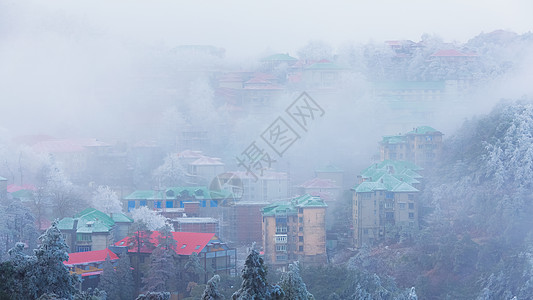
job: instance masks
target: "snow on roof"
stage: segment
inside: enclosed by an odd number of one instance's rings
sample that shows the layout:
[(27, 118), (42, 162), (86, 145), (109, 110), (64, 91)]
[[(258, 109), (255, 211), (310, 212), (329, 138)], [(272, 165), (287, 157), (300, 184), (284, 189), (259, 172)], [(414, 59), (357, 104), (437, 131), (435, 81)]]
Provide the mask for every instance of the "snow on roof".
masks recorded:
[(83, 264), (88, 263), (98, 262), (102, 262), (106, 260), (107, 256), (109, 256), (111, 260), (115, 260), (119, 257), (114, 253), (107, 248), (103, 250), (101, 250), (82, 252), (70, 253), (68, 261), (64, 261), (65, 266), (71, 266)]
[(225, 164), (220, 161), (220, 158), (210, 157), (204, 156), (190, 163), (192, 165), (223, 165)]
[[(184, 232), (172, 232), (173, 237), (177, 243), (175, 252), (179, 255), (191, 255), (193, 252), (200, 253), (213, 238), (216, 238), (214, 233), (206, 233)], [(137, 252), (137, 246), (134, 237), (127, 237), (114, 244), (117, 246), (128, 246), (128, 252)], [(153, 231), (149, 238), (151, 243), (156, 247), (159, 243), (158, 237), (160, 236), (159, 231)], [(142, 245), (140, 251), (142, 253), (151, 253), (153, 249), (149, 248), (148, 245)]]

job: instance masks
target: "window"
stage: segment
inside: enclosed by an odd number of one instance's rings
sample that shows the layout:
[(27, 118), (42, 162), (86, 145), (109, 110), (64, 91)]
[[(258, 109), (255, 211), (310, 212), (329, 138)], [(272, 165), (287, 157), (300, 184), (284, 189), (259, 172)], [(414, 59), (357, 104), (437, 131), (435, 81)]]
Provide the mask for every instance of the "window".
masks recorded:
[(408, 194), (408, 199), (410, 200), (414, 200), (414, 194)]
[(179, 200), (180, 208), (184, 208), (184, 201), (180, 201)]
[(406, 203), (399, 203), (399, 209), (405, 209), (406, 207)]
[(288, 255), (276, 255), (276, 260), (279, 261), (283, 261), (288, 259), (287, 256)]
[(302, 245), (299, 246), (299, 250), (300, 252), (304, 251), (304, 246)]
[(140, 208), (142, 206), (146, 206), (146, 200), (140, 200), (139, 203)]
[(206, 207), (206, 205), (207, 201), (205, 200), (200, 200), (200, 207)]
[(170, 201), (166, 201), (166, 208), (173, 208), (173, 202), (171, 199)]
[(302, 223), (303, 223), (303, 217), (299, 217), (299, 222)]
[(414, 209), (414, 203), (409, 203), (409, 209)]
[(128, 201), (128, 212), (133, 211), (131, 210), (135, 209), (135, 201)]
[(92, 234), (84, 233), (78, 233), (77, 236), (77, 241), (90, 241), (92, 240), (91, 235)]
[(299, 227), (299, 231), (302, 232), (303, 232), (303, 227)]
[(218, 207), (218, 200), (210, 200), (210, 207)]
[(202, 245), (197, 245), (195, 248), (195, 250), (199, 250), (201, 246)]
[(299, 238), (298, 236), (299, 242), (303, 242), (304, 241), (304, 237), (303, 236), (299, 236)]
[(287, 245), (285, 244), (279, 244), (281, 245), (276, 245), (276, 251), (287, 251)]
[(188, 245), (184, 244), (181, 246), (181, 249), (187, 248), (185, 247)]
[(276, 235), (275, 238), (275, 242), (278, 243), (286, 243), (287, 241), (287, 236), (285, 235)]
[(386, 220), (390, 220), (388, 221), (394, 220), (394, 213), (392, 212), (387, 212), (386, 215)]
[(409, 215), (409, 219), (414, 219), (414, 213), (410, 212)]
[(388, 199), (393, 199), (394, 197), (394, 193), (390, 192), (386, 192), (385, 198)]
[(160, 210), (161, 206), (161, 201), (154, 201), (154, 208), (159, 208)]
[(77, 252), (86, 252), (91, 251), (91, 246), (77, 246)]

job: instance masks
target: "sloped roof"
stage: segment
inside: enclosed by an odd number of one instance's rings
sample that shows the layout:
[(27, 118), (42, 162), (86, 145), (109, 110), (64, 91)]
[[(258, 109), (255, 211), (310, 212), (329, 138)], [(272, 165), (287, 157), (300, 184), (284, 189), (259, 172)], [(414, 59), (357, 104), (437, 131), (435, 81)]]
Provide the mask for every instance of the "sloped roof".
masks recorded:
[(263, 216), (271, 216), (279, 214), (293, 214), (297, 213), (299, 207), (300, 208), (327, 207), (327, 204), (320, 197), (316, 196), (312, 196), (306, 193), (305, 195), (292, 198), (290, 201), (279, 201), (267, 206), (262, 208), (261, 211)]
[(419, 135), (430, 134), (438, 134), (442, 135), (443, 134), (439, 131), (429, 126), (420, 126), (415, 128), (407, 133), (405, 134), (408, 135), (416, 135), (421, 134)]
[(190, 165), (223, 165), (225, 164), (220, 161), (220, 158), (210, 157), (203, 156), (190, 163)]
[(9, 193), (13, 193), (21, 190), (25, 190), (36, 191), (37, 189), (34, 185), (30, 184), (26, 184), (19, 186), (20, 185), (11, 184), (7, 186), (7, 192)]
[[(133, 220), (121, 213), (114, 213), (112, 218), (106, 214), (100, 211), (93, 208), (88, 208), (74, 216), (74, 218), (67, 217), (60, 220), (57, 227), (61, 230), (76, 230), (76, 233), (108, 233), (115, 224), (114, 218), (121, 221), (119, 222), (133, 222)], [(73, 227), (76, 225), (76, 228)]]
[(344, 171), (338, 167), (337, 166), (332, 164), (329, 164), (324, 167), (324, 168), (314, 170), (316, 171), (314, 172), (327, 173), (341, 173)]
[(108, 256), (112, 260), (118, 259), (118, 256), (110, 250), (106, 248), (107, 249), (101, 250), (82, 252), (70, 253), (68, 261), (62, 262), (67, 266), (71, 266), (83, 264), (88, 263), (100, 262), (104, 262)]
[[(199, 253), (213, 240), (218, 240), (214, 233), (179, 232), (172, 232), (172, 235), (177, 244), (175, 251), (180, 255), (190, 255), (194, 252)], [(117, 246), (128, 246), (128, 252), (137, 252), (137, 244), (134, 237), (127, 237), (114, 244)], [(149, 238), (154, 247), (158, 247), (160, 232), (158, 231), (153, 231)], [(153, 249), (152, 249), (146, 245), (142, 245), (140, 253), (151, 253)]]
[(310, 189), (314, 188), (329, 189), (336, 189), (340, 188), (335, 182), (334, 180), (322, 178), (313, 178), (303, 183), (298, 186), (299, 187)]

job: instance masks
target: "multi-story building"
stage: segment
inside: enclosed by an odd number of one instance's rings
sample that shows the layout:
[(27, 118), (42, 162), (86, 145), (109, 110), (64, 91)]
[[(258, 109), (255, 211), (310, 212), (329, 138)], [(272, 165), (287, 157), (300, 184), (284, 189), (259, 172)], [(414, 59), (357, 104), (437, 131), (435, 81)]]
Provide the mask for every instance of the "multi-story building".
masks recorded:
[(231, 230), (227, 230), (227, 240), (237, 244), (244, 244), (249, 245), (253, 243), (261, 244), (262, 240), (262, 220), (261, 209), (270, 204), (267, 202), (245, 202), (237, 201), (228, 211), (228, 225)]
[(380, 156), (382, 161), (387, 160), (407, 160), (423, 167), (430, 167), (440, 156), (442, 152), (442, 133), (428, 126), (420, 126), (407, 133), (404, 135), (384, 136), (380, 144)]
[(100, 276), (103, 272), (103, 265), (107, 257), (114, 266), (119, 258), (114, 252), (107, 249), (93, 251), (70, 253), (67, 261), (64, 261), (64, 265), (69, 269), (70, 274), (74, 274), (81, 276), (82, 280), (80, 284), (81, 286), (81, 290), (86, 290), (89, 288), (97, 288), (100, 278)]
[(293, 198), (289, 201), (277, 202), (263, 208), (262, 213), (263, 220), (262, 224), (263, 240), (263, 245), (265, 261), (276, 268), (283, 270), (289, 262), (297, 260), (305, 264), (319, 264), (327, 262), (326, 249), (326, 228), (325, 219), (327, 206), (320, 197), (305, 195)]
[(70, 251), (75, 252), (85, 252), (90, 251), (103, 250), (112, 245), (114, 241), (118, 240), (128, 235), (129, 226), (133, 223), (132, 219), (121, 213), (114, 213), (110, 216), (98, 210), (91, 208), (87, 208), (72, 218), (68, 217), (60, 220), (58, 226), (62, 233), (68, 246)]
[(383, 239), (389, 232), (397, 231), (410, 232), (418, 229), (418, 205), (417, 198), (419, 191), (415, 186), (419, 186), (421, 176), (415, 172), (421, 169), (411, 163), (403, 161), (385, 161), (373, 165), (363, 171), (358, 178), (358, 183), (352, 190), (354, 191), (353, 204), (354, 242), (356, 246), (373, 243)]
[(225, 178), (220, 179), (223, 186), (233, 181), (232, 187), (238, 185), (240, 192), (239, 197), (242, 202), (270, 202), (289, 198), (289, 178), (287, 173), (265, 170), (257, 179), (253, 175), (243, 171), (227, 172)]

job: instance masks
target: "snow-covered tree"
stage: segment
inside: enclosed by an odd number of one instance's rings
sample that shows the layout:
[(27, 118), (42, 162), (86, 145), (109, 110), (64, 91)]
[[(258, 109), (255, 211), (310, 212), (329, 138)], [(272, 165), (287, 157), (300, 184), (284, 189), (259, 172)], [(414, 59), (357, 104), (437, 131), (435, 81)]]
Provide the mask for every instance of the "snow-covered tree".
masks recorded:
[(173, 290), (176, 282), (176, 275), (175, 271), (176, 267), (175, 259), (176, 253), (176, 242), (174, 239), (169, 224), (160, 229), (160, 235), (158, 238), (159, 242), (156, 248), (152, 252), (150, 256), (150, 265), (143, 279), (145, 285), (145, 289), (149, 291), (160, 292), (169, 291)]
[(138, 300), (169, 300), (170, 298), (170, 293), (168, 292), (149, 292), (145, 294), (141, 294), (135, 299)]
[(3, 215), (0, 219), (0, 247), (2, 253), (7, 253), (8, 250), (15, 246), (16, 242), (21, 242), (26, 243), (27, 247), (26, 249), (34, 249), (37, 245), (37, 239), (39, 234), (35, 225), (35, 219), (27, 207), (23, 205), (20, 200), (15, 199), (10, 201), (6, 207), (0, 207), (0, 215)]
[(70, 274), (68, 269), (63, 262), (68, 260), (68, 247), (64, 240), (62, 235), (57, 226), (57, 221), (54, 221), (44, 234), (39, 237), (40, 244), (35, 251), (36, 262), (29, 275), (32, 279), (32, 284), (36, 287), (37, 293), (35, 297), (47, 293), (54, 293), (63, 298), (72, 299), (78, 283), (78, 277)]
[(72, 214), (80, 205), (83, 200), (76, 186), (71, 182), (69, 178), (59, 166), (53, 163), (48, 169), (46, 176), (46, 181), (44, 187), (44, 192), (46, 196), (49, 199), (53, 209), (54, 215), (59, 218), (63, 218)]
[(181, 163), (178, 156), (174, 154), (169, 154), (165, 159), (164, 163), (157, 168), (153, 172), (153, 177), (154, 183), (158, 186), (162, 187), (185, 186), (190, 185), (194, 183), (194, 177), (188, 173)]
[(220, 281), (220, 276), (215, 274), (207, 283), (207, 285), (202, 295), (201, 299), (204, 300), (221, 300), (225, 299), (224, 295), (220, 293), (218, 289), (218, 285)]
[(108, 255), (103, 265), (103, 272), (100, 276), (100, 280), (98, 284), (98, 288), (105, 291), (109, 299), (119, 299), (119, 291), (120, 287), (119, 283), (119, 279), (115, 271), (115, 269)]
[(281, 299), (288, 300), (309, 300), (314, 299), (313, 295), (308, 292), (307, 288), (300, 275), (298, 263), (297, 262), (289, 264), (288, 271), (283, 273), (280, 280), (279, 285), (284, 291), (284, 295)]
[(200, 281), (205, 282), (202, 278), (205, 274), (206, 272), (202, 266), (200, 262), (200, 260), (197, 253), (193, 252), (188, 258), (187, 261), (184, 266), (183, 272), (182, 272), (185, 278), (185, 281), (190, 282), (194, 282), (199, 283)]
[(130, 258), (128, 254), (124, 252), (120, 257), (117, 264), (116, 271), (115, 270), (116, 275), (119, 280), (119, 298), (116, 299), (125, 300), (134, 299), (134, 289), (135, 289), (134, 285), (133, 274), (131, 268)]
[(279, 286), (270, 286), (267, 282), (266, 276), (267, 272), (262, 259), (256, 250), (251, 250), (251, 251), (247, 258), (241, 275), (243, 280), (240, 288), (232, 296), (232, 300), (248, 300), (271, 299), (281, 299), (283, 292)]
[(97, 209), (107, 214), (114, 213), (122, 213), (122, 205), (120, 200), (116, 192), (112, 190), (109, 186), (99, 186), (93, 194), (92, 203), (93, 208)]
[(166, 222), (166, 218), (160, 215), (156, 211), (150, 210), (147, 206), (142, 206), (131, 211), (131, 215), (135, 223), (141, 223), (145, 225), (147, 229), (153, 231), (165, 226)]

